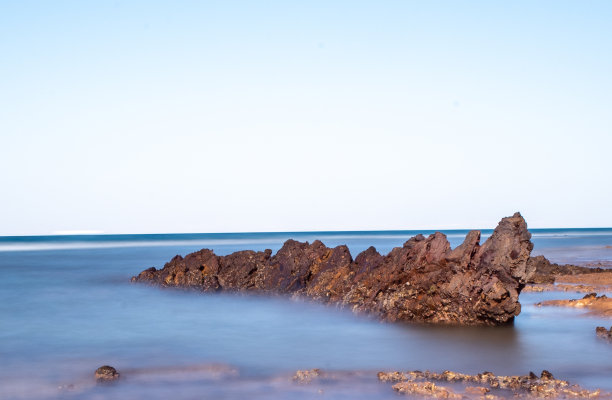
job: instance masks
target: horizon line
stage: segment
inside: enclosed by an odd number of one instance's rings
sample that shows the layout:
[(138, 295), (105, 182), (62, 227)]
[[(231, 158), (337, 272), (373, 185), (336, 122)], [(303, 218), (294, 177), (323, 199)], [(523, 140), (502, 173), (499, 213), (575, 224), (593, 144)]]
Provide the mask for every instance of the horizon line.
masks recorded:
[[(141, 236), (150, 235), (204, 235), (225, 234), (229, 235), (250, 234), (266, 233), (271, 234), (289, 234), (296, 233), (300, 234), (317, 233), (353, 233), (362, 232), (366, 233), (381, 232), (395, 233), (396, 232), (409, 232), (413, 233), (422, 231), (431, 232), (468, 231), (492, 231), (496, 228), (438, 228), (434, 229), (430, 228), (416, 229), (388, 229), (348, 230), (305, 230), (283, 231), (239, 231), (217, 232), (161, 232), (139, 233), (109, 233), (97, 230), (79, 230), (79, 233), (59, 233), (37, 234), (26, 234), (0, 235), (0, 238), (23, 237), (73, 237), (96, 236), (122, 236), (137, 235)], [(529, 231), (550, 230), (567, 230), (612, 229), (612, 227), (547, 227), (545, 228), (528, 228)], [(67, 231), (57, 231), (60, 232), (69, 232)]]

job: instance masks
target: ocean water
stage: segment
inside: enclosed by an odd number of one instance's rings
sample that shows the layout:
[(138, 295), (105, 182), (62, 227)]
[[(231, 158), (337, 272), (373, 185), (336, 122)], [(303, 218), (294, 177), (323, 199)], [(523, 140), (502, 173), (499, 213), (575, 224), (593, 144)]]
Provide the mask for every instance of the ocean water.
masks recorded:
[[(166, 399), (319, 398), (376, 399), (397, 398), (390, 385), (377, 382), (374, 373), (379, 370), (453, 370), (472, 374), (486, 370), (499, 374), (523, 374), (548, 368), (555, 376), (592, 388), (599, 387), (612, 391), (612, 346), (594, 337), (595, 326), (611, 326), (610, 320), (584, 316), (581, 310), (534, 307), (536, 302), (549, 298), (575, 298), (582, 295), (573, 293), (521, 293), (523, 311), (512, 326), (491, 328), (469, 328), (383, 323), (329, 306), (286, 298), (202, 293), (130, 284), (130, 277), (151, 266), (160, 267), (176, 254), (185, 254), (206, 247), (221, 255), (245, 249), (277, 251), (286, 239), (308, 240), (321, 239), (328, 247), (347, 243), (354, 257), (372, 244), (383, 254), (415, 234), (432, 232), (395, 231), (391, 232), (333, 232), (283, 233), (0, 237), (0, 399)], [(566, 229), (562, 230), (533, 230), (534, 254), (543, 254), (557, 262), (611, 264), (612, 229)], [(362, 371), (363, 376), (346, 375), (346, 379), (309, 385), (295, 385), (290, 378), (295, 369), (320, 368), (338, 373)], [(118, 385), (96, 386), (92, 378), (96, 368), (105, 364), (114, 365), (123, 375)], [(447, 231), (452, 247), (461, 243), (467, 231)], [(483, 230), (483, 240), (491, 233)]]

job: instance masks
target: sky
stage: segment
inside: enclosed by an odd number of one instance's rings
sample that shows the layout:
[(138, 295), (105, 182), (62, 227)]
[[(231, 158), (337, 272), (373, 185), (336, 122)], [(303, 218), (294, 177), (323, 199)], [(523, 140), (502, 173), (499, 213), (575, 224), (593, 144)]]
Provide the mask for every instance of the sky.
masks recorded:
[(530, 227), (612, 227), (612, 161), (612, 1), (250, 1), (0, 1), (0, 235), (46, 234), (81, 230), (124, 233), (491, 228), (503, 217), (520, 210)]

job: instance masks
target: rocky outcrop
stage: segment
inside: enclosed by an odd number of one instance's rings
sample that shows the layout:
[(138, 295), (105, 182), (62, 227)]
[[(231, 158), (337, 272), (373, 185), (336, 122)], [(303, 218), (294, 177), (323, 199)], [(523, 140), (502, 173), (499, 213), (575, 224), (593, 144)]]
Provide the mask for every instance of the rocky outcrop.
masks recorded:
[(372, 246), (353, 259), (346, 245), (330, 248), (317, 240), (311, 244), (288, 240), (274, 256), (271, 250), (260, 252), (245, 250), (225, 256), (217, 256), (210, 250), (204, 249), (184, 257), (176, 256), (160, 270), (151, 267), (131, 279), (135, 282), (144, 282), (165, 286), (189, 287), (211, 292), (220, 291), (254, 292), (273, 294), (291, 294), (351, 308), (355, 312), (370, 313), (388, 321), (414, 321), (436, 323), (478, 325), (496, 325), (511, 322), (520, 311), (519, 293), (533, 273), (534, 266), (528, 262), (533, 245), (523, 217), (518, 212), (511, 217), (503, 218), (487, 241), (480, 245), (480, 231), (471, 231), (461, 245), (452, 250), (445, 235), (438, 232), (427, 237), (417, 235), (383, 257)]

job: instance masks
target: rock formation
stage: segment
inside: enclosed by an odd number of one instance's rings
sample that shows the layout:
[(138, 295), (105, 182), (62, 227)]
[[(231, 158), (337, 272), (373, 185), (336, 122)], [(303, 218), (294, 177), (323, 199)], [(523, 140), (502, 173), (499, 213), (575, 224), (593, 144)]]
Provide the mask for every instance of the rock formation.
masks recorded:
[(348, 307), (357, 312), (373, 314), (386, 321), (415, 321), (433, 323), (477, 325), (496, 325), (511, 322), (520, 312), (519, 293), (533, 273), (534, 267), (528, 262), (533, 245), (525, 221), (517, 212), (511, 217), (503, 218), (487, 241), (480, 245), (480, 231), (470, 231), (462, 245), (452, 250), (445, 235), (438, 232), (426, 237), (418, 234), (383, 257), (372, 246), (353, 259), (346, 245), (330, 248), (317, 240), (311, 244), (288, 240), (274, 256), (271, 250), (257, 252), (248, 250), (236, 252), (226, 256), (218, 256), (206, 248), (183, 257), (177, 255), (160, 270), (151, 267), (131, 279), (135, 282), (146, 282), (163, 286), (195, 288), (205, 291), (229, 291), (295, 295)]

